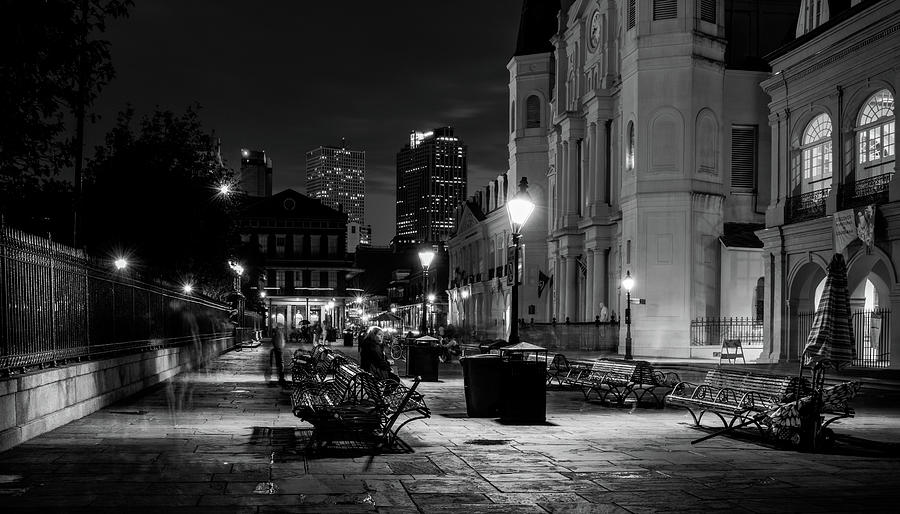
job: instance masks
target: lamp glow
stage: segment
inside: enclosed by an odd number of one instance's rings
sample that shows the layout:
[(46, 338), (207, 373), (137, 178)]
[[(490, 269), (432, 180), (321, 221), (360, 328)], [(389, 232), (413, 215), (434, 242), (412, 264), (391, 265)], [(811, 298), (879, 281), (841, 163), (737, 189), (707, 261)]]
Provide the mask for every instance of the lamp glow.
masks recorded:
[(217, 188), (220, 194), (221, 194), (225, 196), (229, 195), (232, 191), (230, 185), (226, 183), (221, 183)]
[(515, 233), (520, 233), (523, 227), (534, 210), (535, 206), (526, 193), (524, 195), (519, 193), (511, 200), (507, 202), (507, 209), (511, 226)]
[(261, 291), (259, 295), (260, 295), (261, 298), (265, 298), (267, 295), (268, 294), (264, 291)]
[(191, 294), (193, 290), (193, 285), (189, 283), (185, 284), (184, 284), (182, 289), (185, 294)]
[(428, 294), (428, 300), (430, 303), (434, 303), (436, 299), (436, 298), (435, 294), (431, 293), (433, 294)]
[(432, 250), (423, 250), (418, 253), (419, 258), (421, 263), (424, 268), (429, 268), (435, 256), (435, 252)]
[(114, 265), (117, 270), (121, 270), (127, 267), (128, 263), (126, 259), (121, 257), (116, 259), (115, 258)]
[(622, 285), (626, 291), (630, 292), (633, 288), (635, 283), (634, 279), (630, 276), (630, 270), (626, 271), (626, 277), (622, 281)]

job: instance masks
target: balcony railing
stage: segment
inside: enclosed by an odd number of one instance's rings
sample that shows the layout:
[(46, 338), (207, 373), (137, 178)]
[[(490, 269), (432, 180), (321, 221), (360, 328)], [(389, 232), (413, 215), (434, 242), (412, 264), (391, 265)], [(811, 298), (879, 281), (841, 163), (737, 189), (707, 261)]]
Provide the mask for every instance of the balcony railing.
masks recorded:
[(859, 180), (855, 182), (846, 184), (841, 187), (841, 194), (840, 205), (843, 209), (873, 204), (882, 204), (888, 201), (889, 184), (893, 176), (893, 173), (887, 173)]
[(825, 204), (825, 200), (831, 192), (830, 187), (786, 198), (785, 214), (786, 222), (792, 223), (824, 217), (826, 213)]

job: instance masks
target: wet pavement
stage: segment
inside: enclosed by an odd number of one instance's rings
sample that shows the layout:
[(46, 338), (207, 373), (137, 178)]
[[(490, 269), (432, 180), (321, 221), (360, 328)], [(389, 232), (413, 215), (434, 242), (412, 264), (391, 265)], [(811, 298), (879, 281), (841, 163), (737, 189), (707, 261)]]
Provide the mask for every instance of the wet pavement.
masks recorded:
[(551, 390), (547, 394), (547, 423), (536, 425), (515, 425), (488, 418), (467, 418), (462, 377), (458, 362), (441, 364), (441, 381), (420, 384), (433, 417), (408, 424), (400, 433), (407, 450), (373, 456), (352, 449), (309, 456), (303, 449), (312, 427), (292, 416), (288, 392), (265, 380), (263, 369), (269, 354), (266, 347), (224, 354), (205, 369), (189, 373), (0, 454), (0, 507), (5, 512), (208, 512), (212, 513), (337, 512), (631, 512), (896, 512), (900, 477), (900, 392), (888, 389), (863, 389), (857, 405), (857, 417), (832, 424), (839, 439), (827, 454), (776, 449), (755, 436), (718, 437), (693, 446), (690, 441), (707, 433), (691, 427), (688, 411), (677, 409), (615, 408), (584, 401), (580, 391)]

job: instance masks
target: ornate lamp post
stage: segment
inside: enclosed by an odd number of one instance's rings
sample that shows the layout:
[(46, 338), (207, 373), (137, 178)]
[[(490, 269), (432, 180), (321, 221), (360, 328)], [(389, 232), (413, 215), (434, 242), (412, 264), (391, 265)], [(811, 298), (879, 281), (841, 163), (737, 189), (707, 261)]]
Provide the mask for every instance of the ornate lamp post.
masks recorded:
[(625, 348), (625, 354), (624, 358), (627, 360), (632, 360), (632, 349), (631, 324), (631, 306), (630, 292), (634, 285), (634, 280), (630, 274), (630, 270), (628, 270), (625, 277), (622, 281), (622, 285), (626, 291), (626, 297), (625, 320), (626, 327)]
[(243, 267), (240, 263), (233, 261), (228, 261), (229, 266), (235, 274), (234, 284), (234, 288), (236, 296), (236, 307), (239, 312), (239, 318), (240, 326), (243, 327), (244, 323), (244, 304), (241, 292), (241, 277), (244, 271)]
[(419, 329), (420, 335), (424, 335), (427, 330), (427, 321), (426, 306), (428, 283), (428, 272), (430, 265), (434, 259), (435, 253), (431, 248), (421, 250), (418, 254), (423, 270), (423, 282), (422, 305), (422, 316)]
[(512, 234), (512, 239), (514, 250), (513, 283), (511, 293), (511, 306), (510, 313), (511, 319), (509, 341), (510, 345), (520, 343), (518, 332), (518, 294), (519, 244), (522, 229), (535, 208), (535, 204), (531, 200), (530, 196), (527, 191), (528, 186), (527, 178), (523, 177), (519, 184), (519, 189), (515, 196), (506, 203)]

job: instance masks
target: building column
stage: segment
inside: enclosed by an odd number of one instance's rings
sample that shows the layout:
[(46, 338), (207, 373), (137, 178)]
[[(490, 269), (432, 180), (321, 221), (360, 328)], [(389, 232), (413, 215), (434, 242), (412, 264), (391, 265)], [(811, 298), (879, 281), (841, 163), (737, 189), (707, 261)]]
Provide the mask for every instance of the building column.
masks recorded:
[[(578, 158), (578, 147), (576, 139), (570, 139), (567, 144), (568, 149), (566, 160), (567, 188), (566, 192), (567, 202), (567, 206), (566, 215), (577, 215), (578, 211), (578, 199), (577, 195), (578, 189), (578, 185), (576, 182), (578, 178), (578, 170), (577, 168), (580, 164)], [(567, 218), (566, 227), (570, 224)]]
[(576, 259), (573, 257), (566, 257), (566, 281), (564, 291), (566, 300), (565, 305), (565, 312), (563, 316), (563, 322), (566, 316), (570, 316), (570, 321), (577, 321), (577, 315), (579, 311), (577, 303), (578, 283), (578, 272)]
[(587, 160), (588, 164), (586, 171), (588, 177), (587, 190), (585, 193), (585, 216), (593, 216), (596, 210), (593, 206), (597, 203), (596, 194), (597, 183), (598, 181), (596, 151), (597, 144), (596, 135), (596, 124), (592, 122), (589, 126), (587, 139), (588, 143), (587, 150)]
[(557, 304), (555, 316), (560, 323), (564, 321), (565, 317), (564, 313), (566, 308), (566, 295), (567, 279), (566, 275), (567, 269), (567, 257), (560, 256), (557, 262), (558, 276), (555, 286), (557, 290), (556, 292)]
[(592, 132), (594, 140), (593, 150), (594, 160), (594, 173), (595, 177), (594, 181), (593, 200), (593, 205), (601, 205), (605, 203), (607, 193), (606, 188), (609, 167), (606, 161), (606, 153), (605, 142), (607, 137), (607, 133), (605, 120), (599, 120), (599, 122), (592, 127), (596, 128)]
[(594, 321), (595, 311), (596, 294), (594, 294), (594, 285), (597, 280), (595, 272), (593, 254), (594, 256), (594, 250), (590, 249), (586, 251), (586, 263), (587, 271), (586, 275), (585, 300), (585, 321)]
[(606, 270), (605, 249), (597, 248), (592, 251), (592, 268), (594, 271), (594, 279), (591, 284), (592, 292), (591, 296), (593, 300), (592, 304), (594, 308), (592, 319), (595, 316), (600, 314), (601, 304), (608, 306), (606, 295), (607, 269)]

